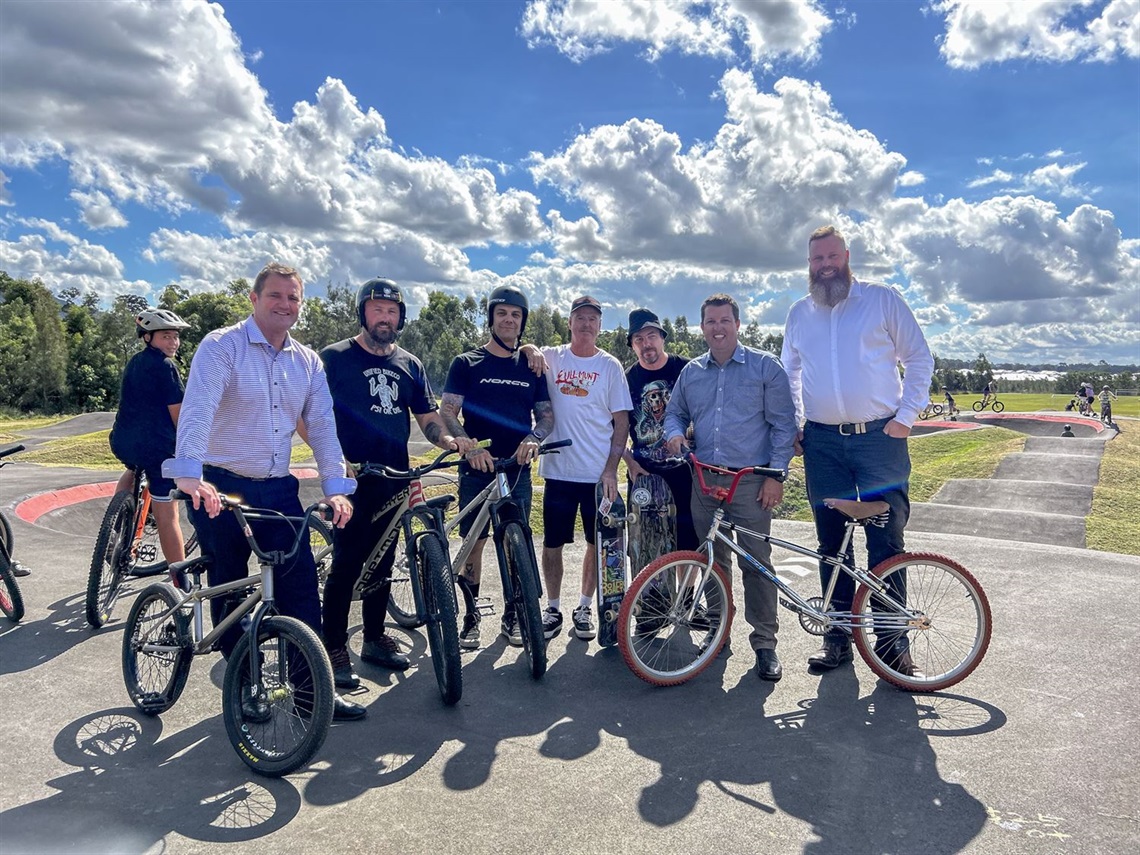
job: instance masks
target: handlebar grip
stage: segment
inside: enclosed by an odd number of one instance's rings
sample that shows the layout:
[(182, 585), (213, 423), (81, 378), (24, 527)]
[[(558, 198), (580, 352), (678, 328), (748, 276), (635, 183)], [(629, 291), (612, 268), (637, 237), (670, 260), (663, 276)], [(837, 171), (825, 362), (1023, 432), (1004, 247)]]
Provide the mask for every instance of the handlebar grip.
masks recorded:
[(540, 448), (540, 453), (545, 453), (545, 452), (571, 446), (573, 443), (572, 439), (567, 438), (543, 444)]
[(751, 469), (756, 474), (762, 475), (775, 480), (781, 483), (785, 481), (788, 475), (787, 471), (785, 470), (756, 466)]
[(0, 450), (0, 458), (5, 457), (22, 451), (26, 448), (23, 444), (19, 444), (6, 449)]

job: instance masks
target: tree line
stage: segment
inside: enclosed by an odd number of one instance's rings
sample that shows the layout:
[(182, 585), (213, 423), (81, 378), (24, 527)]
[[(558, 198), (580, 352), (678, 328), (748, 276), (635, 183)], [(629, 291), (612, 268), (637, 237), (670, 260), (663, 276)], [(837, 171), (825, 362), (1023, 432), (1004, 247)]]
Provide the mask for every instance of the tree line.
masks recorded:
[[(97, 295), (66, 287), (54, 293), (39, 280), (15, 279), (0, 270), (0, 408), (24, 412), (67, 413), (117, 409), (122, 370), (139, 347), (134, 318), (149, 302), (139, 295), (120, 295), (105, 309)], [(422, 360), (437, 394), (441, 392), (453, 356), (487, 341), (486, 298), (459, 297), (434, 290), (416, 318), (407, 322), (399, 344)], [(250, 283), (239, 277), (217, 291), (194, 293), (172, 285), (162, 292), (156, 306), (174, 311), (191, 325), (182, 334), (181, 362), (188, 366), (201, 339), (212, 330), (238, 322), (248, 316)], [(296, 339), (316, 349), (359, 333), (355, 300), (356, 286), (330, 283), (326, 296), (306, 295), (301, 319), (292, 331)], [(936, 359), (931, 393), (978, 391), (993, 378), (993, 368), (982, 353), (965, 371), (960, 361)], [(543, 303), (530, 311), (524, 340), (544, 347), (570, 342), (567, 316)], [(668, 351), (690, 359), (707, 350), (701, 332), (683, 315), (661, 321), (668, 334)], [(1107, 370), (1073, 372), (1052, 383), (1053, 389), (1025, 389), (1071, 394), (1083, 380), (1133, 390), (1138, 380), (1130, 373), (1115, 374)], [(628, 367), (636, 359), (626, 340), (628, 331), (621, 323), (599, 335), (598, 345)], [(755, 321), (741, 325), (740, 341), (747, 345), (779, 354), (784, 336), (764, 332)]]

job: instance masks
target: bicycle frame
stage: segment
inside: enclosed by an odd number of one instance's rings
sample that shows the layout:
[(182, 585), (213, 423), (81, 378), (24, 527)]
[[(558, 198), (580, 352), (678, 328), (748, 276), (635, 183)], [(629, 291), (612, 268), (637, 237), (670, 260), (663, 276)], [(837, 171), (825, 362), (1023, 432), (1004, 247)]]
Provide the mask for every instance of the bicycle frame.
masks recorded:
[[(875, 592), (877, 601), (885, 611), (875, 614), (875, 628), (898, 629), (922, 625), (922, 616), (914, 614), (894, 598), (882, 582), (855, 564), (849, 565), (838, 557), (826, 556), (790, 541), (751, 529), (725, 519), (725, 504), (731, 502), (742, 477), (751, 472), (777, 472), (759, 467), (749, 467), (736, 472), (697, 462), (695, 466), (699, 489), (723, 503), (715, 512), (704, 542), (697, 550), (707, 554), (707, 560), (693, 590), (702, 591), (715, 560), (715, 543), (721, 543), (769, 582), (789, 599), (780, 601), (786, 608), (818, 621), (824, 629), (835, 628), (852, 629), (862, 621), (850, 612), (834, 612), (829, 606), (840, 571)], [(785, 581), (727, 536), (726, 532), (742, 532), (761, 541), (828, 564), (833, 570), (819, 606), (801, 596)], [(730, 487), (706, 486), (701, 468), (734, 476)], [(846, 520), (844, 536), (836, 554), (846, 555), (859, 520)], [(691, 621), (696, 611), (698, 597), (694, 597), (686, 616)], [(691, 581), (687, 573), (686, 586)]]

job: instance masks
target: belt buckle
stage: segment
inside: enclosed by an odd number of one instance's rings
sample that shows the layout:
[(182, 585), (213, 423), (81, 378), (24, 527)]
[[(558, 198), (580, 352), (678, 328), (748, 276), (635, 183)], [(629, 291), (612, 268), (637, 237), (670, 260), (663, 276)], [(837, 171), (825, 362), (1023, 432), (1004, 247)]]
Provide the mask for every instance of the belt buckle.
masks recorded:
[[(852, 436), (866, 433), (866, 423), (842, 423), (838, 425), (839, 434), (843, 436)], [(846, 427), (854, 428), (850, 433), (845, 430)]]

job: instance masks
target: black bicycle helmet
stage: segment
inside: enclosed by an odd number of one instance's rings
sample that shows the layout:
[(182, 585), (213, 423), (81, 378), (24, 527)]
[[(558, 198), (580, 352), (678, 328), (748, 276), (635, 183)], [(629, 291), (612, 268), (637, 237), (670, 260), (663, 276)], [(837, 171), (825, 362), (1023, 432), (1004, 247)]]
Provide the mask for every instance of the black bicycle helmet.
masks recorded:
[(165, 309), (154, 309), (146, 308), (135, 317), (137, 337), (141, 338), (147, 334), (163, 330), (179, 330), (188, 328), (190, 325), (173, 312)]
[(522, 310), (522, 322), (520, 326), (519, 337), (520, 341), (524, 332), (529, 312), (529, 303), (525, 294), (517, 287), (510, 285), (501, 285), (493, 289), (487, 300), (487, 327), (492, 327), (493, 312), (496, 305), (504, 304), (516, 306)]
[(382, 278), (375, 278), (368, 281), (361, 286), (357, 296), (357, 303), (358, 317), (361, 327), (366, 327), (364, 307), (367, 301), (371, 299), (380, 299), (387, 300), (397, 303), (399, 307), (399, 319), (397, 331), (401, 331), (404, 327), (406, 318), (406, 306), (399, 286), (391, 280)]

